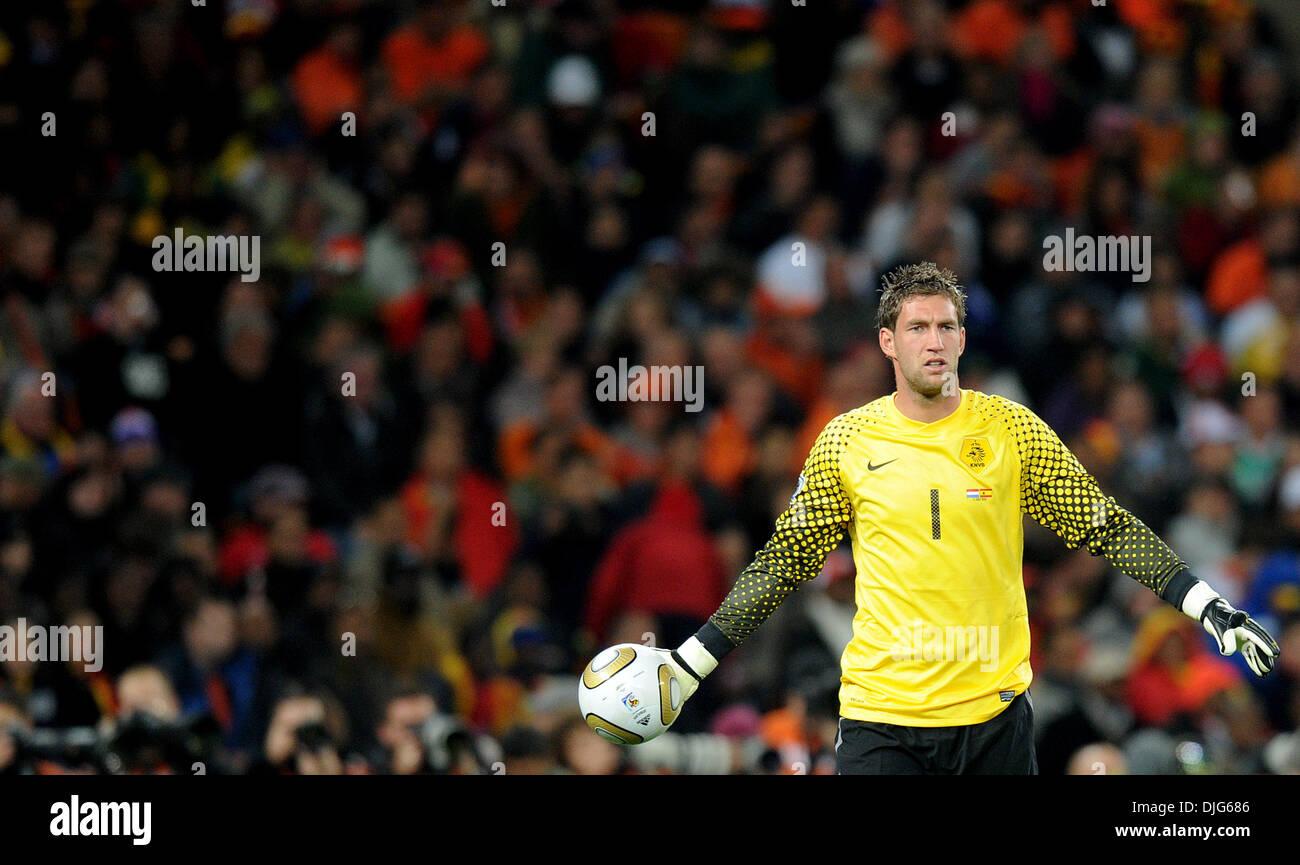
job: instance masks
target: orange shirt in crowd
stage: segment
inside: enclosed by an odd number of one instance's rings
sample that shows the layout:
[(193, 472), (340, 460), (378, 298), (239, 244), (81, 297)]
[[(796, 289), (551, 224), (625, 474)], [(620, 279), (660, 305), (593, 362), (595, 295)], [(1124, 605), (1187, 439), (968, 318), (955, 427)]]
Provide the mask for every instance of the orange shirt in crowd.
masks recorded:
[[(1011, 0), (976, 0), (953, 16), (948, 30), (954, 52), (964, 58), (977, 58), (1006, 66), (1014, 63), (1016, 51), (1028, 27), (1033, 24), (1043, 27), (1057, 59), (1068, 59), (1075, 52), (1075, 35), (1071, 13), (1066, 3), (1052, 3), (1042, 10), (1034, 20), (1027, 20)], [(913, 39), (904, 4), (896, 1), (879, 4), (868, 18), (868, 33), (883, 50), (888, 63), (910, 48)]]
[(1244, 304), (1266, 294), (1268, 285), (1268, 268), (1262, 245), (1257, 238), (1252, 237), (1241, 241), (1225, 249), (1215, 261), (1207, 279), (1206, 292), (1206, 301), (1214, 315), (1223, 316)]
[[(456, 560), (460, 563), (464, 585), (477, 597), (484, 597), (496, 588), (505, 574), (519, 541), (518, 530), (508, 519), (503, 523), (494, 518), (505, 498), (504, 492), (490, 477), (468, 469), (457, 480), (451, 537)], [(440, 518), (437, 504), (430, 495), (429, 479), (422, 473), (416, 473), (402, 488), (400, 497), (407, 524), (407, 542), (416, 549), (426, 553), (434, 521)]]
[(1290, 152), (1285, 152), (1266, 163), (1261, 171), (1257, 187), (1260, 203), (1266, 208), (1300, 206), (1300, 167), (1295, 156)]
[(743, 429), (731, 409), (726, 408), (716, 414), (705, 430), (702, 451), (702, 472), (709, 481), (733, 494), (738, 492), (742, 479), (753, 468), (757, 456), (755, 447), (748, 433)]
[[(646, 474), (641, 462), (597, 427), (589, 424), (580, 424), (569, 432), (569, 443), (595, 458), (605, 472), (620, 485)], [(543, 428), (531, 420), (523, 420), (510, 425), (500, 434), (498, 451), (499, 463), (507, 482), (514, 482), (528, 477), (534, 469), (534, 445)]]
[(1183, 0), (1115, 0), (1115, 6), (1121, 20), (1137, 33), (1141, 50), (1150, 53), (1160, 53), (1180, 48), (1186, 40), (1186, 29), (1180, 18), (1180, 5)]
[(455, 28), (437, 42), (432, 42), (417, 28), (408, 26), (395, 31), (384, 43), (382, 54), (395, 95), (403, 102), (412, 103), (419, 101), (429, 83), (436, 83), (453, 88), (462, 88), (489, 55), (489, 44), (486, 38), (473, 27), (465, 26)]
[(821, 389), (825, 373), (824, 364), (817, 355), (801, 356), (765, 338), (760, 330), (746, 342), (746, 355), (754, 366), (766, 372), (788, 394), (798, 400), (801, 406), (807, 406), (816, 399)]
[(958, 56), (992, 62), (1004, 66), (1012, 66), (1019, 45), (1031, 24), (1037, 24), (1043, 28), (1052, 47), (1053, 53), (1058, 59), (1068, 59), (1075, 51), (1075, 39), (1070, 10), (1061, 4), (1052, 4), (1043, 9), (1034, 22), (1027, 19), (1011, 0), (976, 0), (956, 15), (953, 26), (953, 47)]
[(364, 99), (363, 83), (359, 70), (339, 57), (327, 44), (304, 56), (292, 73), (292, 87), (299, 110), (312, 134), (319, 134), (332, 124), (340, 122), (342, 112), (360, 110)]

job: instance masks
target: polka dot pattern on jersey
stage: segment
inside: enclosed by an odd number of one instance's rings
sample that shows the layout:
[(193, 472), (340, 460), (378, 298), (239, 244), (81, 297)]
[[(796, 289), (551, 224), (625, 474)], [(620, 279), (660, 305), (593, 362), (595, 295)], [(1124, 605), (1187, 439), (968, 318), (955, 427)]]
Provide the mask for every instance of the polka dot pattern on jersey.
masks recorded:
[(1188, 566), (1149, 527), (1107, 495), (1064, 444), (1056, 433), (1030, 409), (1001, 396), (980, 394), (972, 409), (983, 418), (995, 418), (1004, 423), (1016, 441), (1021, 460), (1021, 510), (1062, 538), (1070, 549), (1085, 548), (1093, 555), (1104, 555), (1118, 571), (1161, 594), (1172, 577)]
[(751, 564), (741, 573), (721, 606), (710, 621), (737, 646), (768, 618), (792, 591), (818, 575), (828, 554), (839, 545), (853, 518), (852, 507), (844, 491), (841, 476), (841, 459), (851, 439), (871, 421), (861, 408), (834, 418), (822, 431), (810, 452), (791, 503), (778, 519), (773, 535)]

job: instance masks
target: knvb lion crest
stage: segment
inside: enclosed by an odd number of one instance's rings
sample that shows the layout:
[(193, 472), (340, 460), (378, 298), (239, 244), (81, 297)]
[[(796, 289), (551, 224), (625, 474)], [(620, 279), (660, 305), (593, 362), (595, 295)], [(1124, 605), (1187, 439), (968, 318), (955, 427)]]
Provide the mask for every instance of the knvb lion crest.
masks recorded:
[(961, 448), (961, 459), (972, 470), (978, 472), (986, 468), (991, 458), (991, 453), (987, 439), (980, 437), (969, 437), (964, 439)]

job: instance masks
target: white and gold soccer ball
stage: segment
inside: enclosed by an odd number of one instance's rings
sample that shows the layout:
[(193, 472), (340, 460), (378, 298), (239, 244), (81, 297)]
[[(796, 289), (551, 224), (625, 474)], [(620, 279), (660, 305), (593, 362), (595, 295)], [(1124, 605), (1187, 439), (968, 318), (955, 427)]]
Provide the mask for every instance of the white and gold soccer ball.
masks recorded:
[(610, 647), (598, 653), (584, 670), (579, 683), (579, 706), (586, 723), (599, 735), (615, 744), (630, 745), (646, 742), (660, 735), (675, 721), (684, 701), (682, 686), (667, 659), (668, 652), (637, 644), (626, 643)]

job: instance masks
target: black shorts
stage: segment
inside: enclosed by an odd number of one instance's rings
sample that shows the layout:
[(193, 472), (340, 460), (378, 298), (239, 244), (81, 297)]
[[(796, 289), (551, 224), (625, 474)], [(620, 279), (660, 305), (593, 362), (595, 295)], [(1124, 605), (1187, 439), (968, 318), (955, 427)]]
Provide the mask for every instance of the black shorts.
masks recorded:
[(913, 727), (840, 718), (836, 744), (837, 770), (840, 775), (975, 774), (1033, 775), (1039, 773), (1034, 743), (1032, 703), (1027, 691), (1012, 700), (998, 716), (982, 723), (948, 727)]

